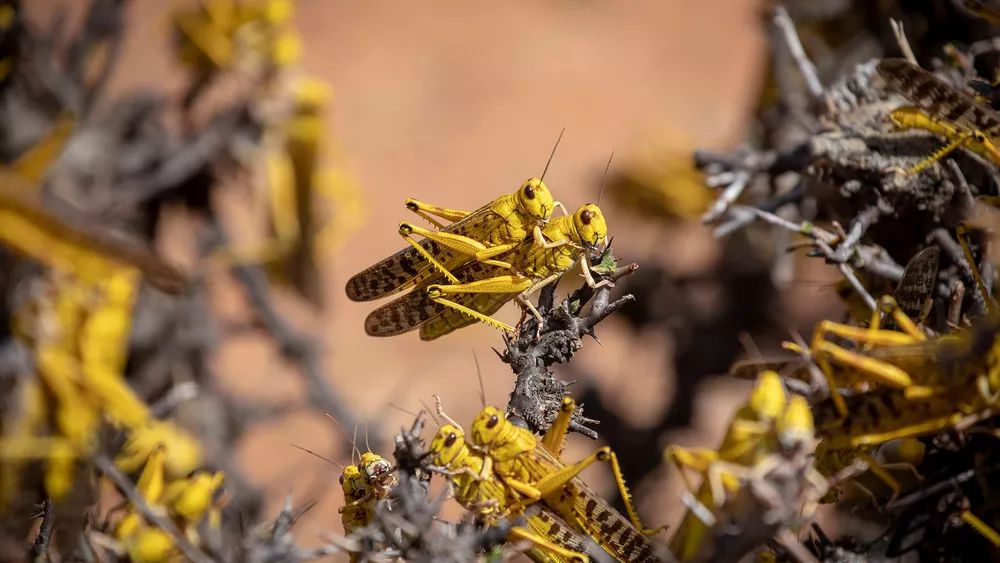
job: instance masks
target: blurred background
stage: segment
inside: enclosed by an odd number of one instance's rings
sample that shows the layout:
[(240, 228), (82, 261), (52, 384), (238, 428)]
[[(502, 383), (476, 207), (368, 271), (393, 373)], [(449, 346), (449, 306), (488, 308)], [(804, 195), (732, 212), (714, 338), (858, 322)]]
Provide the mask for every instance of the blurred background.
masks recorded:
[[(364, 335), (363, 320), (373, 305), (347, 301), (343, 288), (348, 277), (403, 246), (396, 225), (410, 216), (401, 203), (409, 196), (452, 208), (473, 209), (539, 175), (562, 128), (567, 130), (545, 178), (556, 197), (571, 209), (597, 198), (605, 164), (613, 150), (612, 176), (662, 151), (686, 152), (696, 147), (728, 148), (744, 138), (765, 67), (767, 26), (762, 4), (755, 0), (643, 1), (615, 4), (582, 1), (397, 3), (302, 0), (295, 3), (294, 24), (302, 35), (302, 71), (331, 84), (334, 99), (325, 124), (335, 144), (333, 159), (355, 179), (363, 202), (358, 224), (350, 225), (337, 249), (322, 258), (322, 292), (328, 308), (320, 312), (288, 294), (278, 294), (280, 308), (295, 325), (314, 335), (321, 345), (325, 375), (353, 411), (388, 435), (409, 423), (411, 416), (388, 406), (392, 403), (415, 412), (437, 392), (453, 418), (468, 422), (480, 408), (472, 351), (480, 356), (488, 402), (504, 405), (514, 380), (507, 366), (495, 360), (490, 349), (501, 344), (499, 333), (481, 324), (433, 342), (421, 342), (414, 333), (383, 340)], [(701, 308), (704, 319), (680, 322), (686, 339), (698, 338), (699, 357), (688, 357), (689, 373), (674, 370), (676, 342), (661, 320), (633, 328), (626, 318), (611, 318), (599, 328), (601, 343), (589, 342), (563, 377), (579, 378), (577, 399), (595, 388), (607, 408), (624, 419), (624, 428), (647, 432), (617, 441), (636, 450), (623, 452), (645, 476), (638, 480), (625, 468), (648, 523), (674, 522), (683, 509), (659, 468), (652, 472), (666, 443), (705, 444), (717, 442), (733, 402), (744, 395), (744, 383), (715, 378), (677, 407), (688, 414), (669, 420), (670, 432), (648, 431), (668, 418), (679, 376), (689, 378), (688, 387), (713, 369), (721, 375), (738, 349), (737, 331), (755, 328), (730, 317), (726, 328), (711, 322), (735, 301), (758, 299), (758, 288), (722, 295), (730, 281), (718, 278), (724, 250), (698, 222), (698, 214), (668, 224), (603, 201), (618, 258), (640, 263), (640, 274), (665, 274), (656, 284), (683, 278), (685, 303), (657, 302), (655, 315), (669, 319)], [(340, 470), (290, 446), (294, 443), (345, 463), (344, 435), (320, 413), (300, 412), (256, 427), (240, 443), (239, 460), (251, 480), (266, 491), (265, 515), (273, 514), (290, 492), (297, 504), (320, 501), (297, 528), (297, 539), (307, 545), (340, 523), (335, 511), (343, 502), (335, 481)], [(171, 3), (141, 0), (128, 5), (125, 44), (110, 90), (182, 88), (167, 43)], [(306, 391), (265, 337), (251, 333), (223, 339), (213, 359), (225, 387), (257, 399), (293, 399)], [(247, 310), (241, 294), (222, 278), (214, 286), (210, 301), (224, 319), (238, 320)], [(594, 468), (589, 477), (613, 493), (605, 468)], [(586, 438), (574, 437), (570, 457), (594, 447)], [(778, 317), (777, 302), (758, 301), (761, 311)], [(516, 321), (517, 307), (507, 306), (500, 317)], [(821, 283), (800, 290), (832, 295)], [(43, 19), (48, 10), (31, 2), (28, 9)], [(229, 193), (235, 208), (246, 194)]]
[[(474, 209), (541, 173), (561, 129), (566, 131), (544, 180), (569, 210), (597, 199), (606, 161), (615, 152), (602, 202), (619, 260), (639, 263), (640, 271), (619, 285), (639, 297), (636, 306), (604, 322), (573, 363), (560, 369), (589, 415), (602, 421), (598, 429), (619, 453), (647, 524), (673, 523), (680, 515), (679, 488), (659, 463), (666, 444), (716, 444), (735, 402), (744, 395), (748, 383), (719, 377), (753, 340), (766, 349), (794, 327), (808, 328), (814, 320), (839, 311), (832, 285), (837, 276), (812, 262), (773, 274), (770, 256), (742, 234), (717, 242), (699, 218), (712, 197), (690, 165), (693, 148), (732, 148), (753, 133), (753, 112), (760, 98), (767, 69), (769, 27), (763, 3), (756, 0), (659, 0), (606, 3), (584, 1), (503, 2), (453, 1), (422, 3), (298, 0), (292, 21), (301, 36), (301, 66), (291, 71), (323, 80), (333, 89), (325, 119), (330, 161), (356, 188), (356, 199), (335, 226), (335, 243), (319, 259), (321, 309), (287, 290), (275, 290), (276, 305), (289, 323), (318, 342), (324, 377), (351, 411), (384, 439), (371, 447), (389, 453), (388, 437), (412, 418), (389, 404), (415, 411), (436, 392), (453, 418), (469, 422), (480, 408), (473, 352), (479, 355), (488, 402), (505, 405), (514, 377), (490, 350), (501, 344), (500, 334), (481, 324), (429, 343), (412, 334), (382, 340), (365, 336), (362, 323), (373, 304), (349, 302), (342, 290), (348, 277), (403, 246), (396, 225), (412, 218), (402, 205), (408, 196), (446, 207)], [(264, 515), (273, 516), (290, 493), (296, 504), (319, 501), (296, 529), (296, 538), (306, 546), (340, 527), (338, 469), (292, 446), (302, 446), (346, 464), (346, 437), (321, 412), (299, 409), (255, 425), (239, 440), (236, 463), (264, 494)], [(215, 271), (207, 276), (208, 304), (223, 329), (209, 360), (224, 390), (252, 401), (295, 402), (309, 392), (269, 337), (253, 330), (225, 329), (250, 323), (253, 311), (231, 277)], [(187, 3), (138, 0), (127, 3), (124, 41), (106, 98), (145, 89), (176, 96), (187, 86), (171, 50), (170, 14)], [(254, 231), (245, 211), (252, 198), (244, 189), (218, 189), (213, 196), (233, 234)], [(184, 220), (167, 221), (158, 242), (167, 255), (183, 265), (192, 242)], [(49, 22), (67, 2), (24, 2), (28, 19)], [(634, 185), (673, 182), (663, 202), (635, 201)], [(600, 466), (586, 474), (597, 488), (612, 495), (608, 471)], [(591, 450), (594, 444), (579, 435), (571, 439), (570, 458)], [(511, 304), (500, 317), (513, 323), (518, 312)]]

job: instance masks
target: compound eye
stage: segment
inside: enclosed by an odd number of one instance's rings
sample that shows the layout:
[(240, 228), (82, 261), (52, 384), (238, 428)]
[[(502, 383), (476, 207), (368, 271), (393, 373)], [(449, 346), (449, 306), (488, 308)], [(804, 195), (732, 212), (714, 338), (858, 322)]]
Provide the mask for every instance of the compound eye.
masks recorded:
[(491, 429), (493, 428), (498, 424), (499, 420), (498, 416), (494, 414), (490, 418), (487, 423), (487, 428)]
[(589, 210), (583, 210), (580, 214), (580, 218), (581, 222), (585, 225), (589, 225), (591, 223), (592, 215)]
[(447, 437), (444, 443), (445, 447), (449, 447), (453, 445), (457, 439), (456, 433), (452, 432)]
[(342, 486), (343, 485), (345, 480), (345, 476), (343, 475), (342, 474), (339, 478), (339, 482)]
[(535, 198), (535, 193), (534, 188), (530, 185), (526, 185), (523, 191), (526, 198), (530, 200)]

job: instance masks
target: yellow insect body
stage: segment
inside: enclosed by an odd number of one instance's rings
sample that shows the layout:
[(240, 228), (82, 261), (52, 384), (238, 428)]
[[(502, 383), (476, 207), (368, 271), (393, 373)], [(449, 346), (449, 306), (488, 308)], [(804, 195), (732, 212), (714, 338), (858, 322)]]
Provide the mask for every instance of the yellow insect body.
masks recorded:
[(916, 129), (923, 130), (944, 138), (950, 142), (910, 170), (911, 173), (918, 173), (959, 146), (963, 147), (972, 151), (995, 164), (1000, 165), (1000, 150), (993, 141), (980, 132), (974, 132), (964, 131), (942, 119), (938, 119), (917, 108), (911, 107), (902, 107), (892, 111), (890, 115), (890, 119), (897, 129), (904, 130)]
[[(554, 242), (541, 246), (532, 241), (524, 242), (506, 257), (511, 267), (476, 262), (470, 263), (455, 271), (460, 283), (448, 285), (433, 284), (428, 286), (427, 292), (416, 290), (377, 309), (368, 316), (365, 323), (366, 333), (375, 336), (391, 336), (419, 328), (421, 339), (432, 340), (478, 321), (509, 332), (511, 327), (490, 317), (504, 304), (512, 299), (529, 293), (553, 281), (579, 262), (588, 276), (589, 265), (584, 264), (592, 251), (600, 247), (607, 237), (607, 225), (597, 205), (587, 204), (571, 215), (553, 219), (542, 230), (543, 238)], [(525, 299), (522, 304), (529, 305)]]
[(920, 111), (905, 107), (892, 113), (889, 118), (898, 126), (904, 128), (920, 128), (948, 139), (949, 143), (912, 168), (908, 173), (918, 173), (957, 148), (964, 146), (983, 156), (996, 165), (1000, 165), (1000, 152), (993, 141), (1000, 135), (1000, 114), (966, 94), (953, 88), (929, 72), (904, 59), (883, 59), (875, 68), (888, 89), (920, 107)]
[(559, 452), (576, 403), (567, 396), (557, 420), (539, 445), (534, 435), (528, 430), (511, 423), (498, 408), (486, 407), (471, 425), (470, 442), (472, 447), (482, 449), (492, 461), (493, 471), (511, 488), (524, 498), (521, 503), (539, 501), (568, 523), (579, 533), (589, 536), (600, 546), (621, 562), (655, 561), (655, 547), (646, 535), (631, 497), (622, 477), (615, 454), (605, 447), (594, 456), (599, 460), (611, 462), (618, 488), (626, 504), (629, 518), (625, 517), (610, 507), (605, 500), (592, 490), (580, 478), (565, 479), (558, 477), (566, 466), (559, 460)]
[[(515, 508), (515, 503), (521, 497), (493, 473), (491, 459), (471, 450), (465, 440), (463, 431), (454, 425), (446, 424), (438, 431), (428, 450), (433, 454), (433, 463), (448, 470), (456, 500), (466, 508), (489, 521), (504, 516), (515, 516), (522, 513), (522, 507)], [(527, 528), (515, 527), (507, 538), (511, 541), (528, 540), (532, 546), (526, 553), (533, 561), (550, 563), (585, 562), (590, 559), (584, 554), (584, 546), (569, 526), (555, 515), (544, 510), (539, 512), (526, 514)], [(573, 469), (578, 472), (582, 467)]]
[(342, 522), (346, 534), (350, 534), (371, 522), (378, 501), (388, 498), (398, 483), (398, 479), (391, 471), (391, 464), (386, 460), (377, 454), (367, 451), (362, 453), (358, 464), (351, 464), (344, 468), (339, 480), (342, 487), (345, 503), (339, 510), (342, 516)]
[[(530, 178), (514, 193), (505, 195), (472, 212), (436, 207), (413, 200), (407, 200), (407, 207), (438, 226), (437, 232), (423, 229), (404, 222), (399, 230), (410, 246), (355, 275), (347, 283), (346, 290), (348, 297), (355, 301), (367, 301), (389, 296), (410, 287), (422, 288), (445, 277), (454, 283), (457, 279), (451, 272), (471, 261), (487, 262), (500, 255), (513, 249), (534, 234), (536, 229), (550, 219), (556, 203), (544, 182), (538, 178)], [(446, 226), (436, 221), (431, 215), (454, 221)], [(426, 238), (418, 243), (411, 236), (413, 232)]]
[[(787, 397), (779, 375), (771, 370), (760, 374), (746, 404), (735, 413), (721, 444), (718, 450), (687, 450), (674, 446), (669, 447), (665, 453), (666, 457), (676, 465), (689, 490), (693, 490), (688, 482), (682, 466), (690, 467), (704, 474), (705, 478), (694, 497), (700, 507), (717, 510), (725, 499), (725, 492), (735, 490), (740, 483), (731, 472), (717, 470), (724, 465), (752, 466), (775, 449), (773, 441), (773, 424), (787, 408)], [(681, 562), (695, 559), (702, 550), (709, 528), (694, 510), (688, 509), (670, 541), (670, 549)]]

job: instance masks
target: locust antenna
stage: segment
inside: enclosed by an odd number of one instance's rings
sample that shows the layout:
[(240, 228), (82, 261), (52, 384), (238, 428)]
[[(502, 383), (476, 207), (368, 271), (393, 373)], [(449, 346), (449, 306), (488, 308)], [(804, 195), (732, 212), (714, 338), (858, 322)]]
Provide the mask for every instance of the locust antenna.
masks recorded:
[[(345, 428), (341, 425), (337, 419), (333, 417), (330, 413), (325, 413), (325, 416), (330, 419), (343, 434), (345, 438), (351, 439), (352, 449), (352, 465), (354, 462), (354, 451), (357, 450), (356, 443), (356, 431), (357, 429), (355, 425), (355, 437), (353, 438), (347, 433)], [(359, 457), (361, 452), (358, 452)]]
[(364, 426), (364, 435), (365, 441), (366, 451), (370, 453), (372, 451), (369, 444), (368, 430), (368, 426), (367, 421)]
[(440, 421), (435, 415), (432, 409), (421, 399), (420, 402), (429, 415), (439, 427), (443, 426)]
[(437, 408), (437, 413), (446, 421), (460, 430), (462, 430), (461, 425), (444, 412), (440, 396), (436, 394), (434, 394), (435, 403)]
[(477, 372), (480, 390), (480, 395), (482, 407), (485, 408), (486, 406), (485, 390), (483, 378), (480, 364), (478, 358), (478, 356), (474, 349), (472, 352)]
[(398, 410), (406, 414), (408, 414), (414, 417), (418, 417), (418, 414), (414, 412), (393, 403), (388, 403), (388, 407), (389, 406)]
[(356, 424), (353, 429), (352, 444), (352, 463), (354, 463), (354, 453), (356, 452), (360, 461), (361, 452), (357, 447), (357, 435), (358, 429)]
[(543, 170), (540, 180), (543, 180), (552, 161), (557, 148), (565, 132), (565, 126), (560, 133), (554, 145), (547, 162)]
[(614, 156), (614, 151), (612, 151), (607, 163), (605, 169), (599, 194), (596, 205), (599, 207), (606, 186), (606, 182), (611, 163)]
[(293, 447), (316, 457), (333, 465), (338, 467), (342, 470), (346, 470), (345, 466), (333, 460), (323, 456), (313, 451), (301, 446), (294, 444), (289, 444)]

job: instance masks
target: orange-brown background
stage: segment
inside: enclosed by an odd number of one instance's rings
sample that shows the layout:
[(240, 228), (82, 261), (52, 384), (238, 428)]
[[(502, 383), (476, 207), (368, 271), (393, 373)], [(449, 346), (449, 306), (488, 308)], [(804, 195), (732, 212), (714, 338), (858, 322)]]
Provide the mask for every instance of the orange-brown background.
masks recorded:
[[(408, 215), (401, 203), (408, 197), (470, 210), (538, 175), (561, 128), (567, 131), (545, 181), (570, 210), (594, 198), (610, 151), (616, 152), (613, 166), (625, 166), (648, 142), (666, 138), (685, 145), (723, 148), (737, 144), (744, 135), (766, 56), (765, 23), (758, 0), (650, 0), (622, 2), (567, 0), (497, 2), (464, 0), (421, 2), (299, 0), (295, 18), (305, 48), (301, 72), (328, 81), (336, 93), (327, 125), (336, 142), (337, 163), (356, 178), (367, 208), (362, 227), (323, 263), (329, 308), (321, 315), (289, 296), (281, 296), (282, 307), (299, 326), (313, 333), (323, 347), (327, 377), (364, 418), (376, 420), (387, 433), (397, 430), (409, 417), (387, 406), (391, 402), (412, 409), (438, 392), (452, 415), (462, 421), (470, 420), (480, 405), (471, 351), (480, 353), (489, 402), (504, 404), (514, 381), (508, 368), (494, 359), (490, 347), (500, 345), (499, 334), (481, 325), (431, 343), (420, 342), (415, 335), (376, 340), (363, 334), (362, 321), (372, 305), (348, 302), (342, 289), (348, 276), (402, 246), (395, 226)], [(268, 492), (267, 516), (273, 514), (289, 490), (297, 503), (316, 498), (321, 501), (296, 531), (300, 542), (315, 545), (326, 531), (339, 532), (337, 470), (289, 446), (293, 443), (336, 456), (343, 438), (321, 415), (304, 413), (258, 427), (244, 442), (238, 455), (248, 474)], [(654, 335), (634, 336), (613, 319), (601, 327), (603, 347), (591, 341), (575, 360), (601, 376), (600, 387), (636, 422), (654, 418), (667, 402), (671, 384), (662, 376), (670, 359), (669, 342)], [(111, 91), (148, 87), (175, 93), (183, 86), (170, 57), (167, 18), (171, 2), (136, 0), (128, 9), (128, 37)], [(697, 265), (718, 258), (708, 230), (696, 226), (665, 231), (608, 206), (607, 214), (618, 257), (645, 262), (660, 260)], [(303, 392), (300, 384), (264, 338), (244, 335), (225, 340), (217, 355), (217, 367), (229, 389), (260, 399), (292, 398)], [(671, 435), (671, 442), (711, 445), (744, 384), (718, 379), (698, 397), (695, 429)], [(655, 477), (638, 489), (642, 510), (651, 524), (673, 523), (680, 511), (676, 486)], [(242, 300), (231, 285), (220, 279), (213, 293), (216, 308), (226, 318), (245, 316)], [(589, 473), (599, 483), (607, 483), (602, 467)], [(578, 437), (575, 452), (586, 451), (588, 441)], [(650, 456), (659, 456), (663, 445), (651, 445)]]

